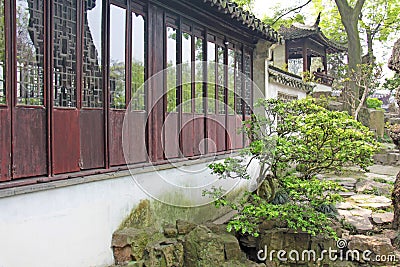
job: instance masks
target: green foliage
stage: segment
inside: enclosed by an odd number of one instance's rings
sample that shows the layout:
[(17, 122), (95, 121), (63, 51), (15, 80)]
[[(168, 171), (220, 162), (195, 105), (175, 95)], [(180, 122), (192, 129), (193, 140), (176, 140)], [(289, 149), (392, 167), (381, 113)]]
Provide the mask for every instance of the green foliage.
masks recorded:
[(330, 225), (330, 221), (329, 216), (320, 212), (316, 212), (313, 208), (306, 204), (302, 203), (295, 203), (291, 202), (280, 205), (270, 203), (254, 194), (251, 194), (248, 198), (246, 204), (242, 207), (241, 212), (228, 223), (227, 230), (230, 231), (234, 230), (243, 234), (248, 233), (256, 237), (259, 235), (258, 228), (260, 223), (264, 221), (278, 220), (286, 224), (288, 228), (298, 231), (306, 232), (312, 235), (324, 234), (333, 237), (337, 237), (335, 232)]
[(113, 108), (122, 109), (126, 107), (125, 98), (125, 63), (123, 62), (111, 62), (110, 71), (110, 80), (113, 85), (114, 83), (113, 90), (111, 93), (111, 104)]
[(343, 190), (337, 183), (329, 181), (322, 181), (314, 177), (318, 173), (337, 171), (341, 171), (344, 166), (351, 165), (357, 165), (364, 169), (373, 163), (372, 157), (377, 148), (377, 144), (369, 130), (346, 113), (326, 110), (316, 99), (307, 98), (286, 103), (276, 99), (260, 100), (257, 104), (264, 109), (264, 116), (253, 115), (251, 121), (247, 121), (243, 130), (252, 141), (249, 146), (242, 151), (240, 157), (227, 159), (222, 163), (214, 163), (209, 166), (213, 172), (223, 179), (231, 178), (250, 179), (248, 172), (252, 162), (256, 162), (260, 167), (256, 180), (259, 186), (256, 191), (248, 193), (240, 203), (230, 203), (224, 197), (224, 191), (215, 188), (204, 193), (216, 198), (216, 206), (228, 206), (240, 212), (229, 224), (227, 229), (257, 235), (259, 223), (265, 220), (279, 220), (287, 223), (288, 227), (296, 231), (300, 230), (305, 231), (313, 235), (326, 233), (331, 236), (335, 236), (330, 224), (329, 214), (333, 211), (332, 205), (341, 199), (337, 192)]
[(372, 133), (360, 123), (356, 121), (345, 112), (341, 112), (329, 111), (317, 104), (315, 100), (309, 99), (290, 102), (284, 105), (278, 115), (282, 118), (277, 127), (278, 136), (277, 145), (276, 162), (282, 165), (283, 169), (279, 169), (273, 170), (276, 175), (292, 166), (296, 166), (296, 171), (300, 172), (302, 177), (306, 178), (310, 178), (318, 173), (333, 171), (341, 171), (344, 166), (349, 165), (357, 165), (364, 169), (368, 166), (373, 163), (372, 156), (377, 147)]
[[(373, 41), (380, 41), (379, 44), (381, 47), (381, 42), (389, 41), (391, 38), (396, 36), (398, 32), (400, 23), (398, 19), (398, 15), (400, 11), (400, 3), (396, 0), (366, 0), (359, 18), (359, 31), (365, 38), (364, 48), (367, 48), (368, 44), (367, 38), (369, 38)], [(323, 14), (321, 18), (320, 26), (326, 36), (329, 38), (339, 42), (347, 42), (348, 38), (344, 28), (338, 8), (334, 1), (313, 0), (313, 7), (315, 11), (315, 17), (320, 11)], [(356, 1), (349, 1), (351, 6), (353, 7)]]
[(253, 9), (254, 4), (254, 0), (233, 0), (237, 5), (245, 10), (250, 11)]
[(368, 108), (379, 109), (381, 109), (383, 102), (380, 100), (376, 98), (367, 98), (366, 103)]
[(396, 73), (393, 77), (389, 78), (386, 78), (384, 84), (382, 86), (383, 89), (386, 89), (391, 91), (392, 92), (396, 92), (400, 86), (400, 74), (398, 73)]
[(282, 25), (289, 28), (294, 22), (304, 24), (305, 20), (305, 16), (301, 14), (297, 14), (291, 17), (286, 18), (282, 18), (277, 21), (277, 19), (287, 11), (284, 8), (283, 10), (275, 9), (274, 11), (274, 15), (271, 17), (267, 16), (269, 15), (265, 15), (262, 19), (263, 22), (269, 25), (271, 25), (273, 29), (278, 30)]

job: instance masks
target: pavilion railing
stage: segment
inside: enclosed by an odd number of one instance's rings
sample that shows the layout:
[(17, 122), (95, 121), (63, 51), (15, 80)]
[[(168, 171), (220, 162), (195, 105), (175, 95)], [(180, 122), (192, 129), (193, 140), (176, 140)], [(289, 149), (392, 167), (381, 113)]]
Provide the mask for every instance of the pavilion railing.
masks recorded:
[(329, 76), (326, 74), (322, 72), (313, 72), (314, 77), (316, 82), (327, 86), (332, 86), (334, 79), (333, 77)]

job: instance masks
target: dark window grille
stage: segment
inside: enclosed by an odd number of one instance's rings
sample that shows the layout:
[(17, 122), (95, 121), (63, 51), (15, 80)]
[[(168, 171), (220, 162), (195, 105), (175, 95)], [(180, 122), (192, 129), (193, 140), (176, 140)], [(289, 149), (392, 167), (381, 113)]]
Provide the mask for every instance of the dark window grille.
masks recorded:
[(53, 0), (53, 10), (54, 14), (53, 18), (54, 22), (53, 32), (54, 36), (54, 51), (53, 74), (54, 96), (54, 106), (59, 107), (76, 107), (77, 103), (76, 86), (76, 52), (77, 36), (76, 32), (77, 28), (77, 3), (73, 0)]
[(102, 1), (92, 1), (85, 1), (84, 6), (84, 17), (83, 40), (84, 44), (83, 49), (83, 70), (82, 103), (83, 107), (97, 108), (103, 106), (103, 98), (102, 57), (102, 40), (101, 31), (102, 5)]
[(244, 66), (245, 84), (244, 88), (243, 97), (245, 104), (245, 113), (246, 115), (250, 115), (252, 111), (251, 112), (252, 100), (252, 89), (251, 70), (251, 56), (247, 54), (245, 54), (244, 61)]
[(218, 46), (217, 50), (217, 54), (218, 60), (217, 58), (218, 64), (217, 68), (218, 70), (217, 80), (218, 96), (218, 113), (221, 114), (225, 114), (226, 105), (225, 100), (225, 79), (226, 75), (225, 70), (225, 60), (224, 62), (225, 56), (225, 48), (221, 46)]
[(244, 102), (242, 98), (243, 94), (243, 81), (244, 75), (242, 69), (242, 62), (243, 62), (242, 58), (242, 54), (240, 51), (236, 51), (235, 57), (236, 57), (235, 67), (236, 71), (235, 78), (236, 79), (235, 83), (236, 103), (236, 113), (239, 114), (243, 114), (243, 102)]

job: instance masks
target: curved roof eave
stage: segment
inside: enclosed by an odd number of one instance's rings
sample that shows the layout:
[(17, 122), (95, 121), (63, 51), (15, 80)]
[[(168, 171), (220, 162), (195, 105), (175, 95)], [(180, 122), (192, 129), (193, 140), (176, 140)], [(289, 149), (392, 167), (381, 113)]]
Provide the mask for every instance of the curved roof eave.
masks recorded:
[(230, 15), (230, 18), (240, 22), (249, 30), (254, 34), (266, 40), (276, 43), (282, 43), (282, 37), (278, 33), (278, 32), (273, 29), (268, 25), (263, 22), (259, 19), (255, 17), (255, 15), (249, 12), (242, 9), (235, 3), (228, 0), (203, 0), (204, 3), (208, 3), (212, 6), (215, 6), (218, 10), (220, 12), (225, 14)]

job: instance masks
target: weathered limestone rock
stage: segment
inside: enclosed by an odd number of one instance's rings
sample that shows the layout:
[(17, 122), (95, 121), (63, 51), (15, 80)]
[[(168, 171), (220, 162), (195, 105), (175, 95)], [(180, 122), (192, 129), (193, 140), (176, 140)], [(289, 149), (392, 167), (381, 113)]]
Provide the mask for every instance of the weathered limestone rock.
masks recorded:
[(356, 235), (355, 235), (350, 237), (350, 239), (348, 243), (348, 248), (352, 250), (364, 251), (368, 250), (372, 252), (376, 255), (392, 255), (394, 252), (394, 247), (392, 246), (390, 238), (378, 237), (374, 236)]
[[(302, 251), (309, 248), (311, 237), (308, 233), (294, 233), (287, 230), (289, 229), (275, 229), (273, 230), (268, 230), (261, 234), (258, 238), (257, 247), (257, 251), (262, 250), (269, 252), (273, 250), (277, 251), (282, 250), (289, 251), (294, 250), (298, 251)], [(268, 254), (267, 254), (267, 267), (269, 263), (270, 265), (269, 258)], [(296, 264), (302, 264), (305, 262), (296, 262)]]
[(224, 264), (225, 260), (225, 256), (224, 241), (218, 235), (214, 234), (211, 230), (204, 226), (198, 226), (185, 236), (184, 249), (185, 253), (184, 258), (184, 267), (211, 266), (220, 266)]
[(177, 220), (176, 223), (176, 227), (179, 235), (183, 235), (187, 234), (194, 229), (197, 225), (194, 223), (182, 220)]
[(168, 238), (174, 238), (178, 235), (178, 231), (176, 227), (173, 225), (168, 225), (166, 226), (165, 226), (163, 230), (164, 230), (164, 236)]
[(183, 246), (180, 242), (171, 239), (171, 240), (158, 241), (147, 246), (144, 252), (144, 256), (145, 266), (160, 267), (182, 267), (184, 262), (184, 255)]
[(144, 251), (148, 243), (161, 235), (156, 229), (150, 227), (141, 229), (133, 228), (126, 228), (122, 230), (117, 231), (113, 234), (112, 241), (112, 247), (114, 252), (114, 256), (116, 264), (125, 263), (131, 261), (138, 261), (142, 260)]
[(287, 224), (285, 221), (279, 220), (268, 220), (264, 221), (258, 226), (260, 232), (262, 233), (266, 231), (271, 230), (278, 228), (287, 228)]
[(258, 263), (248, 260), (239, 261), (237, 260), (231, 260), (233, 261), (228, 261), (223, 264), (222, 267), (263, 267), (263, 266), (265, 267), (266, 265), (262, 263)]
[(248, 235), (242, 235), (239, 237), (240, 243), (241, 245), (248, 248), (256, 248), (257, 246), (257, 240), (254, 236)]
[(128, 228), (130, 227), (135, 228), (152, 227), (154, 223), (155, 220), (153, 212), (151, 206), (150, 201), (146, 199), (147, 200), (141, 200), (137, 207), (131, 213), (124, 221), (121, 226), (121, 228)]
[(383, 165), (387, 165), (388, 161), (388, 159), (387, 154), (375, 154), (373, 157), (375, 165), (376, 164)]
[(242, 252), (237, 239), (235, 236), (228, 234), (222, 234), (224, 235), (219, 235), (223, 242), (224, 243), (225, 259), (229, 261), (230, 260), (241, 260), (246, 259), (246, 255)]

